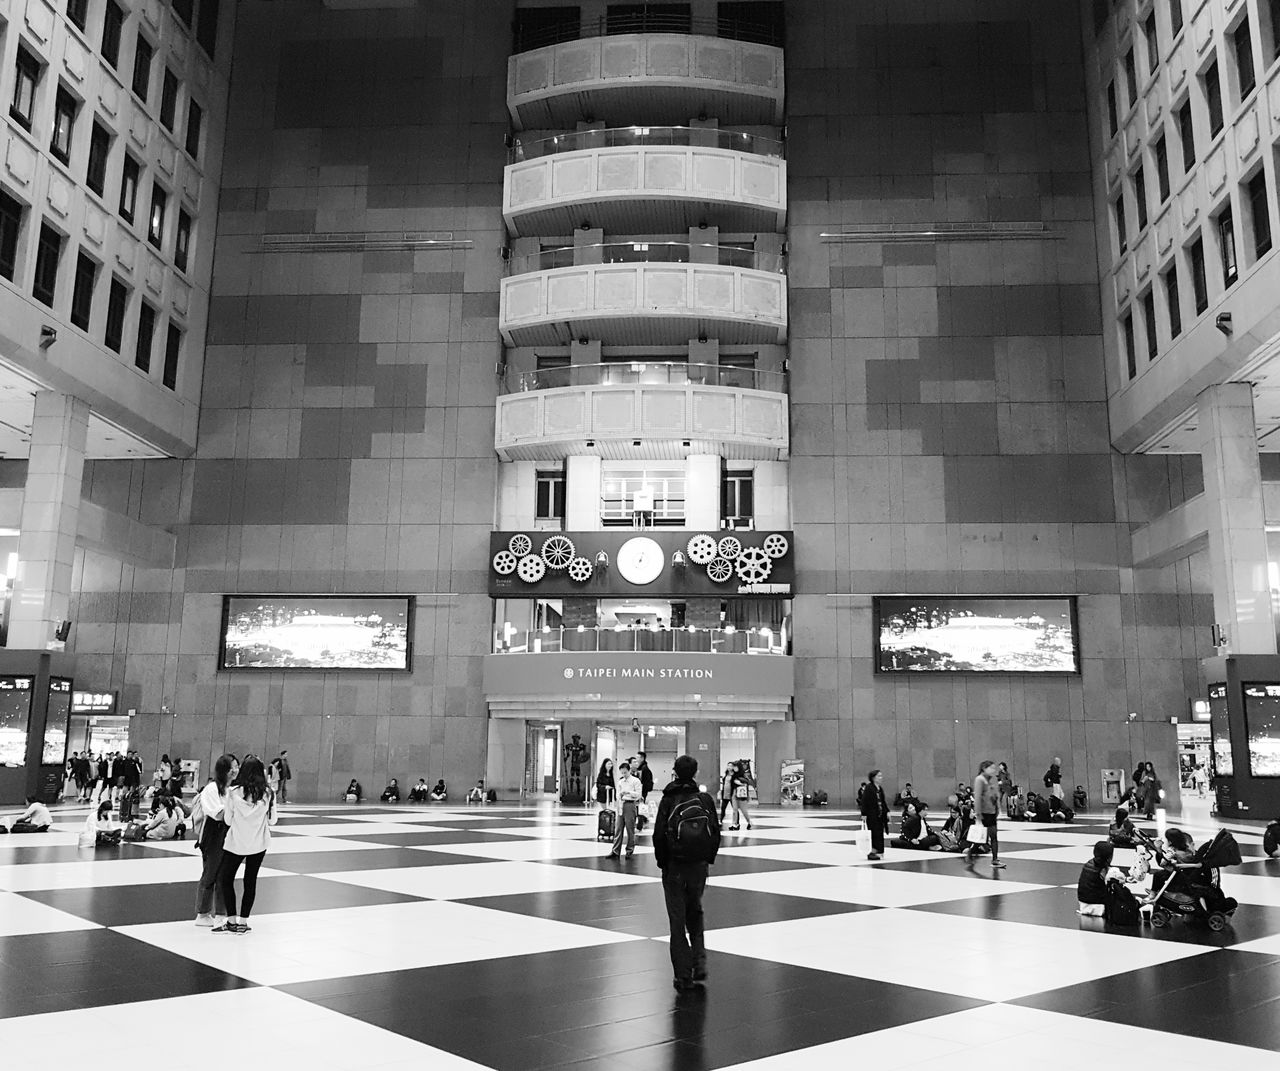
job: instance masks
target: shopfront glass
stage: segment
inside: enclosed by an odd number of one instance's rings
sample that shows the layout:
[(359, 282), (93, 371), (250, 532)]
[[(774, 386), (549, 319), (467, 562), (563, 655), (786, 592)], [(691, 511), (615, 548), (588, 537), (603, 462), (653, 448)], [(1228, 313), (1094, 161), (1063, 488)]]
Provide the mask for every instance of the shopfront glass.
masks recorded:
[[(756, 730), (754, 725), (739, 726), (724, 725), (720, 726), (720, 759), (717, 774), (722, 778), (727, 765), (745, 760), (750, 763), (752, 772), (758, 779), (758, 772), (756, 768)], [(753, 787), (751, 791), (751, 799), (757, 798), (757, 792)]]
[(71, 704), (71, 680), (63, 678), (50, 678), (48, 703), (41, 761), (43, 765), (59, 765), (65, 762), (67, 755), (67, 743)]
[(0, 766), (25, 766), (27, 738), (32, 696), (32, 677), (5, 676), (0, 678)]

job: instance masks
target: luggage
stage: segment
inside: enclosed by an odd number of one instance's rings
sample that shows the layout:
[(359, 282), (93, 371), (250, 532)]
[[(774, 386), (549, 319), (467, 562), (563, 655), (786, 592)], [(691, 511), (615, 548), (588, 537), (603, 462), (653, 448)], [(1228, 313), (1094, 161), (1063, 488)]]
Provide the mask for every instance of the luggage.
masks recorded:
[(1112, 879), (1107, 883), (1107, 897), (1104, 909), (1104, 921), (1114, 925), (1128, 927), (1138, 927), (1141, 920), (1140, 906), (1136, 897), (1122, 882)]
[(609, 809), (602, 809), (599, 813), (597, 827), (597, 840), (613, 841), (616, 833), (616, 811)]

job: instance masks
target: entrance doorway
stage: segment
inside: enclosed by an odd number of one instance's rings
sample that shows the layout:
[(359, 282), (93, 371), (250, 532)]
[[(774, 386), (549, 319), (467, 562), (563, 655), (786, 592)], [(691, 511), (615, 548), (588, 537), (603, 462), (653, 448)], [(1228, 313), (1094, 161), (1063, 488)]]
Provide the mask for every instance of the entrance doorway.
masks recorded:
[(526, 796), (533, 798), (557, 798), (559, 793), (560, 782), (561, 726), (536, 723), (526, 723), (526, 754), (524, 788)]
[[(758, 780), (758, 774), (756, 759), (756, 729), (754, 725), (720, 725), (720, 741), (719, 764), (716, 773), (717, 781), (723, 777), (726, 766), (732, 763), (744, 760), (750, 763), (753, 776)], [(750, 800), (758, 800), (758, 790), (753, 786), (750, 790)]]
[[(1200, 785), (1207, 786), (1207, 775), (1211, 768), (1210, 761), (1210, 726), (1204, 723), (1180, 723), (1177, 727), (1179, 744), (1178, 754), (1180, 787), (1187, 793), (1195, 792), (1198, 796)], [(1196, 771), (1202, 768), (1204, 772), (1197, 785)]]

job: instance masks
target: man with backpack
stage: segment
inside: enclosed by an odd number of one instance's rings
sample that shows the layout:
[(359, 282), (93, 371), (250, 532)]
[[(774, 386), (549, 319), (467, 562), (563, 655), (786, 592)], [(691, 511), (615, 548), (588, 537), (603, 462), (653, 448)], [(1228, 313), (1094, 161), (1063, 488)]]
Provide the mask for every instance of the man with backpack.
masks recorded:
[(714, 801), (696, 782), (697, 760), (688, 754), (676, 758), (673, 768), (674, 780), (664, 789), (655, 818), (653, 843), (656, 863), (661, 871), (664, 895), (671, 930), (670, 953), (674, 973), (673, 986), (678, 991), (692, 990), (707, 978), (702, 901), (710, 868), (720, 847), (720, 828)]

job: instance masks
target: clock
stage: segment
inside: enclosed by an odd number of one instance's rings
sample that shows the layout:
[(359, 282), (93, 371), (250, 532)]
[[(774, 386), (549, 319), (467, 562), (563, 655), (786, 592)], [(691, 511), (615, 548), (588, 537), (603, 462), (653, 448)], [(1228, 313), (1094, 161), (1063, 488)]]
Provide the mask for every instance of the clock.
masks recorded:
[(653, 539), (646, 537), (635, 537), (624, 542), (617, 552), (617, 568), (624, 579), (635, 585), (647, 585), (656, 579), (662, 571), (664, 563), (664, 553), (662, 547)]

